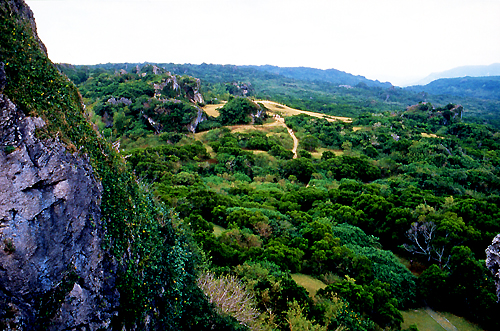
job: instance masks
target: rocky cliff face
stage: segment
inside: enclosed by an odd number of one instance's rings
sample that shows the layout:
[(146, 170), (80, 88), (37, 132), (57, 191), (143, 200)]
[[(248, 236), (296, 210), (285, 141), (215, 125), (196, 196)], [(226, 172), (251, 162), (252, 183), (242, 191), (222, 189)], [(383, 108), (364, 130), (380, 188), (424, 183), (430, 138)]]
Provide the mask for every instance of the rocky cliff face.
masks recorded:
[(33, 35), (40, 48), (45, 55), (47, 55), (47, 50), (45, 46), (41, 40), (38, 36), (35, 22), (33, 13), (23, 0), (2, 0), (1, 6), (9, 9), (10, 12), (14, 14), (19, 18), (20, 22), (28, 23), (32, 31), (32, 35)]
[(236, 322), (216, 314), (196, 284), (196, 259), (187, 240), (178, 235), (172, 224), (176, 218), (155, 202), (150, 192), (139, 184), (137, 178), (129, 172), (124, 159), (95, 131), (85, 117), (79, 94), (75, 87), (61, 75), (37, 45), (29, 10), (22, 0), (0, 0), (0, 319), (0, 330), (126, 330), (233, 329)]
[[(64, 329), (85, 330), (108, 329), (116, 309), (119, 296), (115, 290), (115, 267), (112, 259), (103, 248), (104, 231), (101, 222), (100, 204), (102, 187), (86, 157), (68, 152), (66, 146), (57, 139), (37, 139), (37, 130), (46, 124), (41, 118), (26, 116), (2, 91), (9, 82), (0, 62), (0, 329), (23, 330), (60, 330)], [(1, 6), (8, 6), (13, 13), (17, 13), (18, 19), (27, 21), (35, 32), (32, 13), (22, 1), (4, 1)]]
[(25, 117), (7, 97), (0, 93), (0, 195), (0, 299), (1, 303), (0, 312), (5, 327), (28, 330), (40, 328), (58, 329), (86, 327), (91, 330), (109, 326), (114, 304), (113, 277), (107, 272), (113, 268), (101, 247), (103, 237), (99, 207), (102, 188), (94, 176), (92, 168), (86, 158), (70, 154), (58, 140), (41, 140), (36, 137), (36, 129), (46, 124), (39, 118)]
[(497, 289), (497, 295), (499, 303), (500, 301), (500, 234), (498, 234), (493, 240), (492, 244), (486, 250), (487, 259), (486, 260), (486, 264), (487, 268), (491, 271), (494, 276)]

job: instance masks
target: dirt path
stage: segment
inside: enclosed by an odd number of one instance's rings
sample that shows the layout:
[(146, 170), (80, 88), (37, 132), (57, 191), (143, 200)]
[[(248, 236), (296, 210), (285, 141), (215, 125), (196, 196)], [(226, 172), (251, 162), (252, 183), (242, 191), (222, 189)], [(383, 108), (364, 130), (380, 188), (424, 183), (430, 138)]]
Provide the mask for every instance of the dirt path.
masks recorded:
[(442, 327), (447, 331), (458, 331), (458, 330), (450, 321), (433, 310), (429, 307), (425, 307), (425, 312), (433, 319)]
[(263, 124), (265, 125), (239, 125), (227, 126), (234, 132), (243, 132), (249, 130), (261, 130), (266, 127), (277, 126), (282, 126), (286, 128), (289, 134), (292, 138), (294, 143), (292, 150), (291, 150), (294, 154), (293, 159), (298, 158), (297, 150), (299, 142), (294, 133), (292, 129), (288, 128), (285, 123), (284, 118), (276, 114), (273, 116), (274, 122)]
[[(282, 126), (286, 128), (294, 143), (292, 150), (294, 159), (298, 157), (297, 150), (299, 142), (292, 129), (288, 128), (282, 116), (277, 113), (279, 113), (285, 116), (291, 116), (301, 114), (305, 114), (316, 117), (326, 119), (329, 121), (337, 121), (352, 122), (352, 118), (334, 116), (318, 113), (294, 109), (276, 102), (265, 100), (256, 100), (255, 103), (261, 103), (273, 113), (274, 122), (264, 124), (259, 126), (253, 125), (242, 125), (228, 126), (232, 131), (247, 130), (251, 129), (256, 130), (262, 129), (262, 127), (277, 126)], [(219, 104), (203, 106), (204, 111), (211, 116), (217, 117), (219, 114), (216, 108), (222, 107), (224, 103)]]
[(295, 109), (272, 101), (266, 100), (255, 100), (254, 103), (261, 103), (273, 113), (279, 113), (285, 116), (290, 116), (302, 114), (307, 114), (307, 115), (319, 118), (323, 118), (330, 122), (337, 121), (341, 121), (349, 123), (352, 122), (352, 118), (347, 117), (335, 116), (314, 112)]
[(279, 115), (276, 114), (272, 117), (276, 120), (275, 121), (274, 123), (278, 123), (285, 127), (292, 138), (294, 143), (294, 145), (292, 149), (292, 151), (294, 154), (293, 159), (294, 157), (294, 159), (298, 157), (297, 150), (299, 142), (294, 133), (293, 130), (288, 127), (285, 123), (284, 118), (283, 118)]
[[(274, 113), (278, 113), (284, 116), (291, 116), (301, 114), (307, 114), (307, 115), (319, 118), (323, 118), (330, 122), (337, 121), (341, 121), (349, 123), (352, 122), (352, 118), (346, 117), (328, 115), (326, 114), (300, 110), (289, 107), (272, 101), (266, 100), (255, 100), (254, 103), (262, 103), (270, 112)], [(203, 109), (207, 114), (211, 116), (218, 117), (219, 115), (217, 108), (224, 106), (225, 101), (219, 104), (209, 104), (203, 107)]]

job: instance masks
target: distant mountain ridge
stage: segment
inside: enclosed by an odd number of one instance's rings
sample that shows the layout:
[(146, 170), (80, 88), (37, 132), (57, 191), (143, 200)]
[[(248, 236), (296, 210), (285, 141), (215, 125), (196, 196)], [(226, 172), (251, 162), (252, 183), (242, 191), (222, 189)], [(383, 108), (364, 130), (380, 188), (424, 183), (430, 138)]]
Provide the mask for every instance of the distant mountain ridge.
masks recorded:
[(489, 77), (471, 77), (449, 78), (444, 78), (436, 80), (424, 86), (420, 85), (408, 87), (407, 89), (416, 92), (425, 92), (436, 95), (449, 95), (461, 97), (467, 97), (485, 100), (493, 100), (500, 101), (500, 76), (491, 76)]
[(473, 77), (481, 77), (496, 76), (500, 76), (500, 63), (495, 63), (490, 65), (474, 65), (457, 67), (443, 72), (433, 73), (426, 77), (418, 81), (414, 85), (426, 85), (436, 80), (443, 78), (451, 78), (466, 77), (466, 76)]
[(372, 80), (368, 79), (363, 76), (357, 76), (335, 69), (325, 69), (327, 70), (305, 67), (280, 67), (269, 65), (257, 66), (250, 65), (246, 66), (238, 66), (242, 68), (250, 68), (277, 74), (289, 78), (310, 81), (319, 81), (342, 85), (348, 85), (355, 86), (360, 83), (363, 83), (371, 87), (377, 87), (388, 88), (392, 87), (392, 84), (388, 82), (381, 82), (377, 80)]

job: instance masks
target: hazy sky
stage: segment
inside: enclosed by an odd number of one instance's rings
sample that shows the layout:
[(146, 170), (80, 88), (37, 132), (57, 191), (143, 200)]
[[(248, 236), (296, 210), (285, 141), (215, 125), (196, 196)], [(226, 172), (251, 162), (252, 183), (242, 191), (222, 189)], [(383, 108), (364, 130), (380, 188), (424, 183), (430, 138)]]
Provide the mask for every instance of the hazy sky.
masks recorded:
[(397, 85), (441, 71), (464, 65), (487, 65), (500, 62), (500, 0), (302, 0), (77, 0), (25, 0), (34, 12), (39, 35), (46, 45), (52, 61), (79, 64), (91, 64), (113, 62), (126, 62), (203, 63), (249, 65), (305, 66), (324, 69), (333, 68), (372, 79), (391, 82)]

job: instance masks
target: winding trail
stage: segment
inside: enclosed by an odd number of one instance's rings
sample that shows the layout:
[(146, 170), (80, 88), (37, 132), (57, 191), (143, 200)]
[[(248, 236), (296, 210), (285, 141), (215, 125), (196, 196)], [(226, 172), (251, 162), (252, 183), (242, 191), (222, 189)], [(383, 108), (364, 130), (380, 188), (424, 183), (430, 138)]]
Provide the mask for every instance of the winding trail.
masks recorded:
[[(231, 130), (250, 129), (258, 130), (263, 127), (270, 126), (282, 126), (286, 128), (294, 143), (292, 150), (291, 150), (294, 154), (293, 159), (298, 158), (297, 150), (299, 142), (294, 133), (285, 123), (283, 116), (290, 116), (302, 114), (325, 119), (330, 122), (337, 121), (342, 121), (348, 123), (352, 122), (352, 118), (346, 117), (335, 116), (319, 113), (295, 109), (269, 100), (255, 100), (254, 103), (261, 103), (273, 114), (274, 122), (265, 124), (260, 126), (250, 125), (241, 125), (229, 126)], [(218, 108), (223, 106), (225, 102), (220, 104), (206, 105), (203, 109), (208, 115), (216, 117), (219, 116)]]
[(299, 142), (299, 141), (296, 137), (292, 129), (289, 128), (285, 123), (284, 118), (277, 114), (276, 113), (273, 117), (277, 123), (279, 123), (286, 128), (290, 136), (292, 137), (294, 144), (292, 151), (294, 154), (293, 159), (294, 157), (294, 159), (298, 157), (297, 150)]
[(253, 101), (258, 104), (258, 103), (262, 103), (267, 109), (274, 113), (280, 114), (284, 116), (290, 116), (302, 114), (305, 114), (313, 117), (325, 119), (330, 122), (339, 121), (350, 123), (352, 122), (352, 118), (348, 117), (336, 116), (320, 113), (295, 109), (279, 103), (273, 101), (265, 100), (257, 100)]

